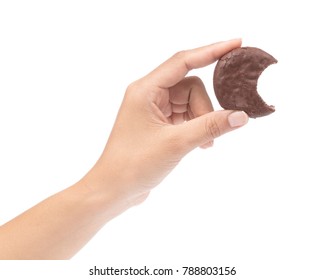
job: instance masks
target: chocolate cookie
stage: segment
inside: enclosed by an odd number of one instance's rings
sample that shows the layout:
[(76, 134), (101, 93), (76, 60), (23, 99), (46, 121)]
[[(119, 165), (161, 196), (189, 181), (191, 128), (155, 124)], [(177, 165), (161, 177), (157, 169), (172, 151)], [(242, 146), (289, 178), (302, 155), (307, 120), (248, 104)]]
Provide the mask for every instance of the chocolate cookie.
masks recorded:
[(260, 49), (252, 47), (241, 47), (233, 50), (220, 58), (215, 68), (213, 80), (215, 94), (220, 104), (224, 109), (239, 110), (245, 111), (249, 117), (254, 118), (265, 116), (274, 112), (275, 108), (266, 104), (257, 92), (257, 82), (260, 75), (268, 66), (277, 62), (277, 60), (269, 54)]

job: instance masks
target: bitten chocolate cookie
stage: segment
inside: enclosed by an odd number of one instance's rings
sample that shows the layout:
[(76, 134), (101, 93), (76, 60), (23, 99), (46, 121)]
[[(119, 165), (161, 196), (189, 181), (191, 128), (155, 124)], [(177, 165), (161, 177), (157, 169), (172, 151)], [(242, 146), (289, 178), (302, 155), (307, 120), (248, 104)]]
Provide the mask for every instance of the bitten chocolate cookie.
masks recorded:
[(215, 68), (213, 80), (215, 94), (221, 106), (225, 109), (245, 111), (249, 117), (254, 118), (265, 116), (274, 112), (275, 110), (274, 106), (267, 105), (260, 96), (257, 91), (257, 82), (260, 75), (268, 66), (277, 62), (277, 60), (271, 55), (260, 49), (252, 47), (241, 47), (233, 50), (220, 58)]

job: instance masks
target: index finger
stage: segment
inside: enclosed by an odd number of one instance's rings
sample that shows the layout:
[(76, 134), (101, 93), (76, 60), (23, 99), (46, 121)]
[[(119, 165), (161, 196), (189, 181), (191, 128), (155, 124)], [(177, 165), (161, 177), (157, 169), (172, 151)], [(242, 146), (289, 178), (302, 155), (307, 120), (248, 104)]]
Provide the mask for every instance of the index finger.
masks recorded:
[(241, 46), (241, 39), (234, 39), (228, 41), (220, 42), (191, 50), (187, 50), (179, 52), (174, 55), (169, 59), (163, 63), (150, 73), (145, 77), (151, 80), (149, 81), (160, 88), (168, 88), (173, 86), (183, 79), (190, 70), (200, 68), (208, 65), (214, 62), (227, 53), (233, 49), (237, 48)]

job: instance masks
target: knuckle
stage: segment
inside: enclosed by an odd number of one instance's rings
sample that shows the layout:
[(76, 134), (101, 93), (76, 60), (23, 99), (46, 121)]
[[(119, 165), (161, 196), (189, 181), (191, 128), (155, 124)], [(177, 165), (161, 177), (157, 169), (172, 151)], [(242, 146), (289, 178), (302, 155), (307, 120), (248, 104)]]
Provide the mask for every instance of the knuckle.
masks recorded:
[(193, 85), (201, 86), (203, 85), (203, 81), (197, 76), (189, 76), (185, 78), (187, 82), (188, 82)]
[(188, 71), (192, 70), (192, 66), (191, 65), (188, 61), (188, 51), (186, 50), (182, 50), (176, 53), (172, 56), (172, 60), (178, 61), (178, 63), (180, 63), (184, 64)]
[(135, 81), (129, 84), (126, 90), (126, 94), (133, 94), (134, 92), (138, 92), (140, 90), (141, 86), (140, 84), (139, 86), (140, 81), (138, 80), (139, 81)]
[(173, 58), (178, 59), (183, 59), (185, 57), (186, 51), (184, 50), (183, 50), (176, 52), (173, 56)]
[(217, 120), (216, 120), (213, 118), (207, 118), (205, 124), (205, 130), (209, 141), (218, 137), (221, 135), (221, 130), (220, 125)]
[(190, 76), (186, 78), (188, 83), (193, 91), (194, 88), (194, 90), (198, 90), (198, 92), (202, 92), (202, 90), (205, 90), (205, 87), (203, 82), (199, 77), (195, 76)]
[(128, 86), (125, 92), (125, 100), (127, 100), (134, 103), (134, 105), (135, 105), (144, 101), (145, 99), (143, 98), (144, 94), (144, 86), (142, 81), (141, 80), (137, 80), (128, 85)]

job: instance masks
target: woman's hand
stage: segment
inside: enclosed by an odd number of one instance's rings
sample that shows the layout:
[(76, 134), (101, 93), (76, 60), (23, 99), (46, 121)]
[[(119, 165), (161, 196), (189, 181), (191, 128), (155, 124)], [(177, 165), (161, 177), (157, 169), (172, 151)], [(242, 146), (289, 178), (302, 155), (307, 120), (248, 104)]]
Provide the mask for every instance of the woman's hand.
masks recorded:
[(184, 78), (191, 69), (205, 66), (216, 61), (219, 57), (240, 45), (240, 40), (232, 40), (192, 50), (179, 52), (145, 77), (135, 82), (128, 87), (114, 126), (106, 146), (99, 160), (86, 176), (72, 186), (46, 199), (0, 227), (0, 259), (63, 259), (70, 258), (100, 230), (104, 224), (130, 207), (143, 201), (149, 193), (178, 163), (186, 154), (196, 147), (207, 147), (212, 145), (213, 139), (245, 124), (249, 118), (244, 112), (222, 111), (214, 112), (210, 100), (200, 79), (196, 77)]
[(190, 70), (203, 67), (214, 62), (224, 54), (241, 45), (241, 40), (236, 39), (230, 41), (222, 42), (191, 50), (183, 51), (177, 53), (146, 76), (133, 83), (128, 87), (114, 126), (104, 151), (98, 162), (89, 174), (95, 187), (104, 191), (108, 189), (121, 199), (126, 200), (132, 204), (141, 202), (147, 196), (151, 189), (160, 183), (188, 152), (199, 146), (204, 148), (212, 146), (214, 139), (247, 123), (249, 117), (243, 112), (237, 112), (226, 110), (214, 111), (210, 100), (202, 82), (198, 77), (185, 77)]

